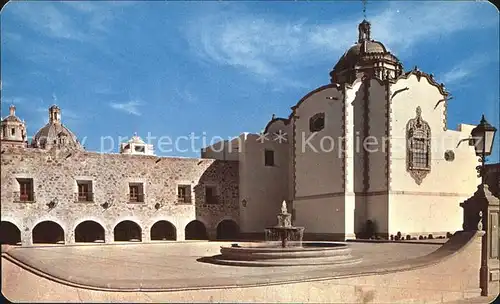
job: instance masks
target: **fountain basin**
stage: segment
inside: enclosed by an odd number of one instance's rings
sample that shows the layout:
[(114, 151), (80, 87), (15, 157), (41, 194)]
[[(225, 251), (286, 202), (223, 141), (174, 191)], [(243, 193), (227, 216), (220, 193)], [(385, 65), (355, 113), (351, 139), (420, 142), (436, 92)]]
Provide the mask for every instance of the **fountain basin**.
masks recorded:
[(224, 265), (245, 266), (299, 266), (322, 265), (343, 265), (356, 263), (362, 260), (351, 255), (351, 249), (348, 244), (332, 242), (302, 242), (302, 247), (288, 247), (282, 248), (279, 244), (259, 243), (253, 243), (241, 245), (235, 244), (230, 247), (221, 247), (221, 254), (212, 257), (205, 261)]

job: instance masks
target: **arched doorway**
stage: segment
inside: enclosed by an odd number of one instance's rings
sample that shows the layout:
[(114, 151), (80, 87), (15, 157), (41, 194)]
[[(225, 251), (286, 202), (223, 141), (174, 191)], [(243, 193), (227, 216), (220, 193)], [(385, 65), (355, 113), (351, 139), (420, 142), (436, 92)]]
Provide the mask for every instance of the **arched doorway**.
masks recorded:
[(197, 220), (194, 220), (189, 223), (185, 228), (185, 239), (188, 240), (206, 240), (209, 238), (208, 237), (205, 225), (201, 222)]
[(21, 240), (21, 233), (18, 227), (14, 224), (10, 222), (6, 221), (1, 221), (0, 224), (0, 240), (1, 244), (5, 244), (14, 245), (20, 244)]
[(151, 240), (175, 240), (177, 239), (176, 234), (176, 230), (175, 226), (171, 223), (167, 221), (163, 220), (156, 222), (151, 228)]
[(94, 242), (98, 241), (103, 243), (105, 239), (105, 231), (103, 227), (98, 223), (94, 221), (89, 220), (79, 223), (75, 229), (75, 242)]
[(32, 233), (33, 239), (33, 243), (63, 243), (64, 245), (64, 231), (62, 227), (58, 224), (52, 221), (45, 221), (39, 223), (33, 228)]
[(231, 220), (223, 220), (218, 224), (217, 229), (217, 239), (220, 240), (235, 240), (239, 238), (239, 227), (237, 223), (235, 221)]
[(115, 226), (114, 231), (114, 241), (133, 241), (138, 242), (142, 241), (142, 230), (140, 226), (136, 223), (132, 221), (127, 220), (121, 222)]

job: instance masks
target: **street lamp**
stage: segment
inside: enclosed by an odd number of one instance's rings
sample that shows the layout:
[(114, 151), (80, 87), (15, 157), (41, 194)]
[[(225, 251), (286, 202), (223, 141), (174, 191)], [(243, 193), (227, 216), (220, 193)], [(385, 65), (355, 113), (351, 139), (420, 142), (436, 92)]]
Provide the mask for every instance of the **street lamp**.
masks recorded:
[(479, 177), (481, 177), (481, 184), (484, 184), (485, 178), (485, 158), (490, 155), (492, 151), (495, 134), (497, 129), (493, 126), (487, 122), (483, 114), (480, 122), (471, 132), (471, 145), (474, 145), (476, 156), (480, 157), (481, 165), (476, 167)]
[(491, 193), (487, 184), (485, 184), (486, 175), (485, 164), (485, 158), (491, 154), (493, 145), (496, 128), (489, 124), (483, 115), (479, 124), (471, 132), (471, 137), (469, 140), (469, 144), (474, 146), (476, 154), (479, 158), (481, 165), (477, 166), (478, 177), (481, 177), (481, 183), (478, 187), (477, 191), (469, 198), (460, 204), (464, 212), (463, 230), (469, 232), (474, 231), (478, 232), (482, 235), (481, 248), (480, 285), (482, 296), (487, 296), (493, 294), (499, 289), (498, 277), (500, 273), (500, 265), (498, 261), (500, 254), (499, 226), (500, 212), (500, 200)]

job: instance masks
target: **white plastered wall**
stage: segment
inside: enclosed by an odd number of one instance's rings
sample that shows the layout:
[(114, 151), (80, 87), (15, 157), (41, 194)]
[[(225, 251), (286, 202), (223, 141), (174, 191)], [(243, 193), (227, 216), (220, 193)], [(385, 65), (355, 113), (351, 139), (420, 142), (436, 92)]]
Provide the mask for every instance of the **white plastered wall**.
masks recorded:
[[(446, 130), (445, 113), (445, 102), (437, 102), (444, 98), (437, 87), (423, 75), (419, 81), (416, 75), (412, 74), (406, 79), (402, 78), (391, 86), (391, 93), (407, 87), (407, 90), (397, 94), (392, 100), (391, 123), (391, 135), (390, 194), (389, 227), (390, 233), (417, 233), (424, 232), (428, 233), (460, 230), (462, 221), (462, 209), (458, 204), (474, 192), (479, 181), (476, 175), (475, 167), (478, 163), (472, 147), (468, 146), (466, 142), (457, 147), (459, 141), (470, 136), (471, 126), (461, 125), (458, 131)], [(415, 181), (406, 168), (406, 125), (408, 121), (416, 116), (417, 105), (421, 108), (422, 117), (431, 127), (431, 169), (419, 186)], [(454, 161), (448, 161), (443, 158), (446, 150), (454, 151), (455, 157)]]
[[(262, 143), (258, 140), (259, 136), (255, 134), (247, 134), (241, 149), (239, 168), (240, 184), (240, 211), (241, 231), (245, 233), (263, 233), (265, 228), (276, 224), (276, 216), (279, 212), (282, 201), (289, 198), (288, 194), (289, 158), (289, 144), (285, 142), (280, 143), (272, 140), (267, 140)], [(264, 150), (269, 149), (274, 151), (275, 166), (264, 166)], [(244, 199), (246, 202), (246, 206), (241, 205)]]

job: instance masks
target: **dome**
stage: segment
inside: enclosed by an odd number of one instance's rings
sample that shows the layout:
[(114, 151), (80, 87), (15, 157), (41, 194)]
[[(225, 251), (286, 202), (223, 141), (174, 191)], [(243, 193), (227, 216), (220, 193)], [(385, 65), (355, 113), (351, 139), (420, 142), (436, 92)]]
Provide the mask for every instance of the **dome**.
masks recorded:
[(1, 121), (4, 122), (11, 122), (22, 123), (22, 121), (16, 116), (14, 116), (10, 115), (6, 117)]
[(32, 142), (32, 146), (36, 148), (48, 149), (53, 146), (61, 148), (82, 149), (83, 148), (78, 141), (76, 136), (66, 127), (61, 123), (60, 118), (60, 110), (57, 106), (53, 106), (49, 108), (49, 122), (37, 132), (33, 138)]
[(351, 83), (357, 78), (362, 75), (367, 74), (381, 78), (389, 77), (394, 78), (402, 74), (402, 66), (399, 60), (394, 55), (387, 51), (386, 47), (379, 41), (372, 40), (370, 36), (371, 26), (368, 21), (364, 20), (358, 26), (359, 33), (358, 42), (347, 50), (339, 60), (330, 73), (332, 83), (342, 83), (346, 82)]
[(10, 111), (9, 116), (5, 117), (2, 121), (3, 122), (8, 122), (23, 123), (15, 114), (15, 106), (11, 105), (13, 106), (10, 106), (9, 111)]
[(128, 142), (128, 143), (132, 143), (145, 144), (145, 142), (136, 134), (134, 134)]
[(368, 41), (365, 41), (361, 43), (357, 43), (354, 45), (343, 55), (335, 66), (334, 69), (349, 67), (353, 66), (357, 63), (359, 59), (363, 54), (378, 53), (382, 54), (387, 53), (385, 46), (380, 42), (372, 40)]
[(80, 149), (82, 148), (75, 135), (67, 128), (64, 125), (56, 123), (49, 123), (43, 127), (37, 132), (32, 141), (32, 146), (40, 148), (48, 148), (48, 146), (56, 145), (71, 148), (75, 148)]

